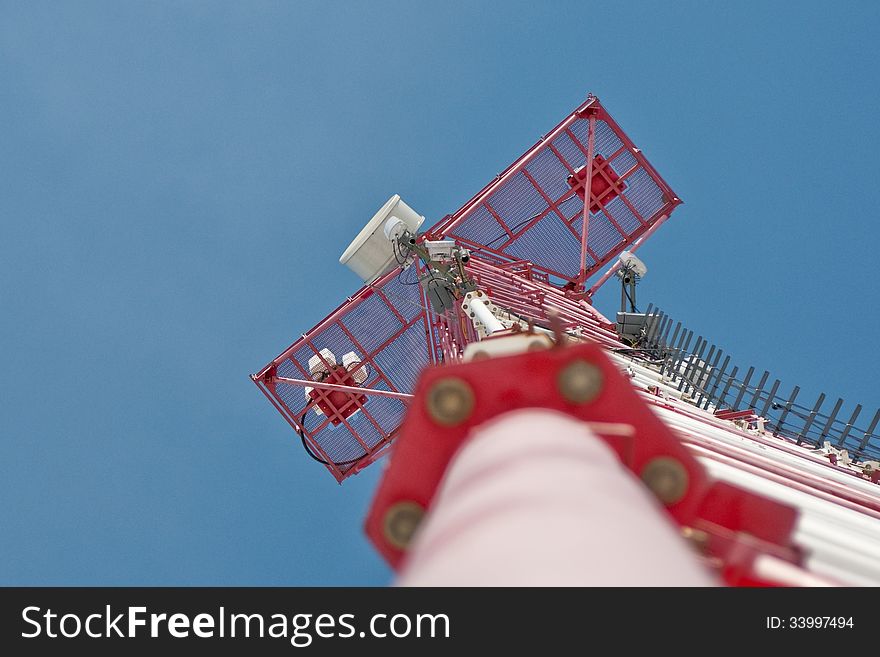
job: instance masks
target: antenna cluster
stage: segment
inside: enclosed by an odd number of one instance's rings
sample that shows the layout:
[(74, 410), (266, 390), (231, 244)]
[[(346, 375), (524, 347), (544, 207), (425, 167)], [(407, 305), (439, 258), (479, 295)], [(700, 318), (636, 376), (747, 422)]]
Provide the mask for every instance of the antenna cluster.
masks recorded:
[(765, 419), (765, 428), (775, 435), (820, 448), (827, 442), (833, 447), (848, 450), (855, 461), (880, 460), (880, 436), (876, 432), (880, 419), (879, 408), (867, 425), (857, 426), (863, 407), (857, 403), (848, 419), (837, 417), (845, 401), (839, 397), (829, 410), (823, 410), (827, 396), (823, 391), (813, 403), (804, 405), (799, 398), (801, 388), (795, 385), (788, 394), (782, 393), (781, 380), (772, 378), (768, 370), (756, 377), (757, 370), (754, 366), (740, 367), (732, 364), (730, 355), (707, 339), (675, 321), (658, 308), (649, 305), (631, 353), (636, 353), (656, 364), (661, 374), (677, 385), (678, 390), (691, 397), (698, 408), (735, 411), (753, 410), (755, 415)]

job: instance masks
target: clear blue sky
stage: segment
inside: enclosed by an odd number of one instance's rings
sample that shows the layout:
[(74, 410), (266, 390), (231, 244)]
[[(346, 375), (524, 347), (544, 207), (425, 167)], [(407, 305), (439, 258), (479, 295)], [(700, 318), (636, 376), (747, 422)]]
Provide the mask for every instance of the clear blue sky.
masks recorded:
[[(744, 364), (755, 364), (816, 395), (820, 389), (874, 409), (880, 401), (876, 382), (878, 187), (880, 3), (872, 2), (441, 2), (249, 2), (1, 2), (0, 17), (0, 584), (384, 584), (391, 574), (362, 537), (361, 524), (381, 468), (375, 466), (339, 487), (326, 471), (306, 457), (292, 432), (247, 378), (359, 286), (336, 259), (353, 235), (390, 194), (397, 192), (432, 221), (455, 209), (593, 91), (686, 202), (641, 253), (651, 269), (639, 293), (724, 346)], [(611, 313), (617, 300), (610, 289), (596, 304)]]

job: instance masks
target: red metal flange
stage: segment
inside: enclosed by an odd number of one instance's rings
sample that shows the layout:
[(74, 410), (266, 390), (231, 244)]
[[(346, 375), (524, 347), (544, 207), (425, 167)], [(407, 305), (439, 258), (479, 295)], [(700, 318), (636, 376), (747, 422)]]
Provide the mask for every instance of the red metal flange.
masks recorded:
[[(627, 186), (602, 155), (596, 155), (593, 160), (590, 188), (591, 192), (591, 199), (596, 199), (591, 203), (590, 212), (595, 213), (599, 212), (603, 206), (607, 205), (623, 191)], [(583, 200), (585, 195), (587, 168), (586, 165), (578, 168), (566, 179), (569, 186), (574, 189), (578, 196)]]
[(503, 413), (520, 408), (542, 408), (560, 411), (585, 422), (616, 452), (623, 464), (645, 483), (683, 530), (717, 565), (739, 563), (736, 577), (745, 582), (741, 567), (762, 552), (790, 562), (799, 562), (800, 553), (790, 542), (797, 515), (797, 510), (708, 477), (706, 470), (639, 396), (598, 344), (585, 343), (525, 353), (512, 356), (424, 369), (394, 448), (391, 461), (378, 489), (366, 521), (366, 533), (391, 566), (397, 567), (404, 555), (407, 538), (415, 528), (422, 511), (428, 510), (450, 461), (474, 428)]

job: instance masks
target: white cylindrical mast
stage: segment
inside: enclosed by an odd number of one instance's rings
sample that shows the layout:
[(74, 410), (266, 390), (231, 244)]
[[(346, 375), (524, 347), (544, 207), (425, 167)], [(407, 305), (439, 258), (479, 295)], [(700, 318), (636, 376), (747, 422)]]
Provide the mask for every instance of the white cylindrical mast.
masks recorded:
[(480, 298), (471, 298), (468, 302), (468, 308), (483, 325), (487, 334), (490, 335), (498, 331), (504, 330), (505, 326), (497, 319), (485, 303)]
[(410, 547), (397, 584), (405, 586), (504, 586), (508, 585), (635, 586), (707, 586), (715, 583), (665, 512), (645, 487), (621, 464), (611, 448), (582, 423), (566, 415), (550, 410), (528, 409), (508, 413), (478, 428), (452, 461), (437, 494)]

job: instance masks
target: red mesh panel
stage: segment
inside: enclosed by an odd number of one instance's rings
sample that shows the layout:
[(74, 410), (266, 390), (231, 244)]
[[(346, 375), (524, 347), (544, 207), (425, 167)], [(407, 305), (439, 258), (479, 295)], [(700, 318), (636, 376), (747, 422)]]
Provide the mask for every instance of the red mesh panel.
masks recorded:
[[(550, 283), (550, 276), (572, 281), (579, 275), (581, 234), (588, 147), (588, 111), (596, 118), (587, 267), (590, 273), (613, 258), (680, 202), (595, 99), (588, 100), (467, 204), (427, 232), (429, 238), (451, 237), (474, 250), (474, 257), (467, 268), (498, 305), (534, 323), (547, 325), (551, 309), (569, 327), (608, 346), (616, 344), (616, 333), (586, 302), (567, 297)], [(300, 436), (305, 446), (340, 481), (374, 461), (396, 435), (420, 371), (444, 353), (454, 361), (467, 339), (459, 322), (428, 316), (421, 286), (401, 281), (396, 270), (356, 294), (252, 378)], [(316, 387), (308, 362), (327, 348), (334, 354), (333, 362), (322, 362), (323, 384), (337, 387)], [(352, 352), (357, 362), (343, 367), (342, 358)], [(366, 371), (366, 379), (359, 385), (356, 379)]]
[(595, 111), (596, 120), (589, 237), (586, 263), (588, 276), (614, 258), (665, 214), (669, 214), (680, 201), (595, 98), (591, 99), (570, 115), (543, 139), (459, 210), (429, 230), (432, 237), (453, 238), (484, 254), (491, 253), (506, 260), (528, 260), (541, 272), (569, 281), (579, 276), (589, 122), (585, 111)]
[[(321, 323), (298, 340), (254, 377), (256, 383), (291, 424), (315, 457), (323, 462), (339, 481), (375, 460), (397, 431), (406, 409), (405, 400), (369, 394), (369, 389), (410, 394), (423, 367), (433, 360), (428, 337), (428, 327), (420, 286), (400, 283), (396, 270), (374, 284), (363, 288)], [(285, 383), (283, 379), (312, 380), (308, 361), (323, 349), (329, 349), (339, 363), (345, 354), (353, 352), (362, 364), (346, 371), (343, 367), (333, 368), (325, 383), (351, 385), (355, 383), (352, 374), (360, 368), (366, 367), (367, 377), (361, 387), (366, 391), (362, 394), (314, 388), (307, 399), (304, 384)], [(315, 411), (315, 405), (323, 412), (319, 415)]]
[[(613, 168), (609, 167), (607, 161), (600, 155), (596, 155), (593, 160), (594, 164), (591, 173), (591, 193), (593, 198), (600, 199), (606, 205), (615, 199), (625, 187), (625, 183), (621, 182), (619, 176)], [(587, 174), (587, 167), (583, 166), (575, 170), (574, 174), (568, 176), (567, 181), (581, 199), (585, 201), (585, 182)], [(592, 203), (589, 210), (594, 214), (600, 212), (602, 207), (598, 200)]]

